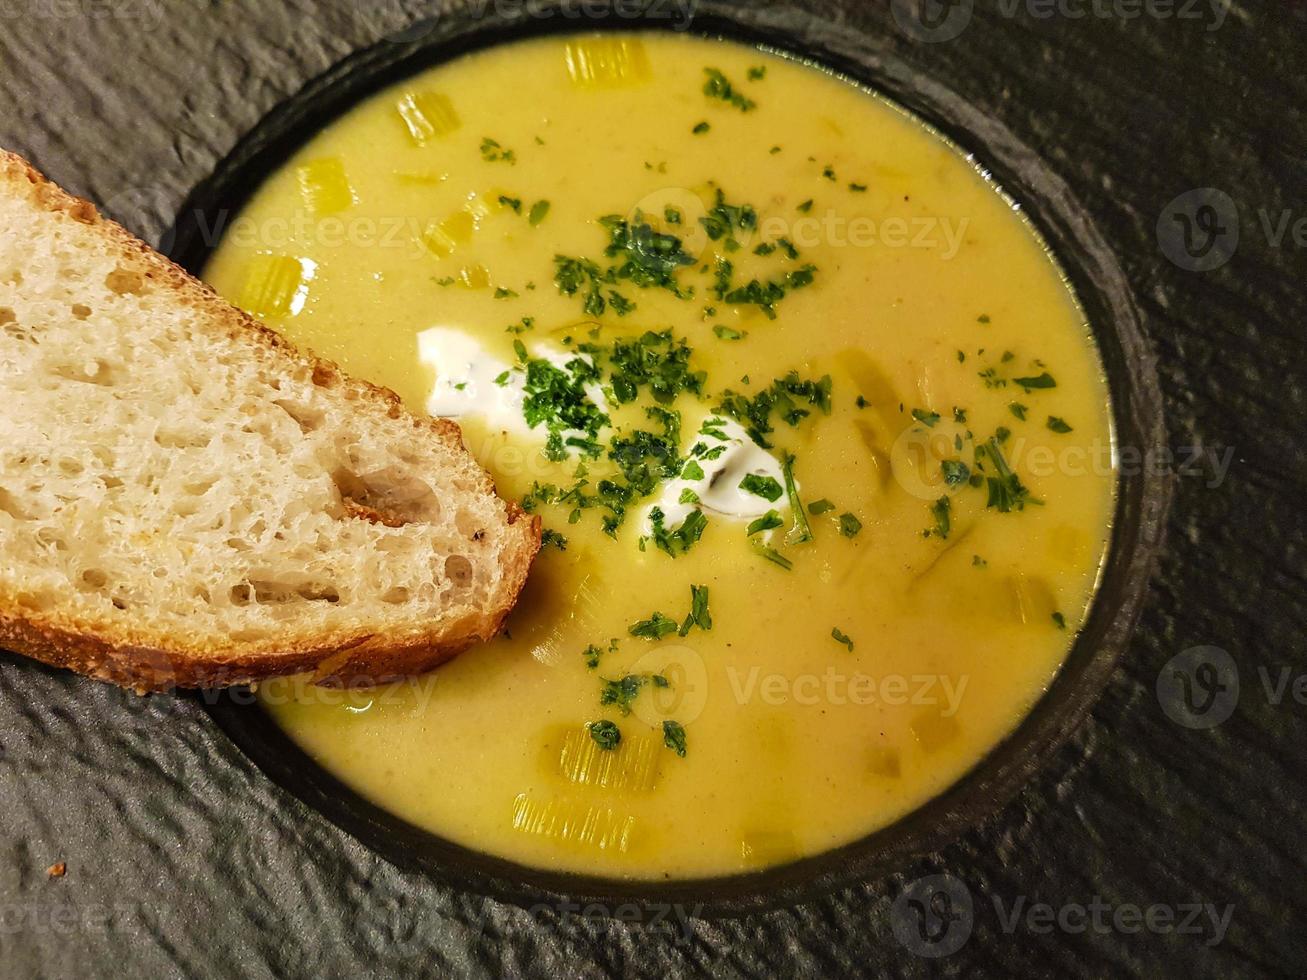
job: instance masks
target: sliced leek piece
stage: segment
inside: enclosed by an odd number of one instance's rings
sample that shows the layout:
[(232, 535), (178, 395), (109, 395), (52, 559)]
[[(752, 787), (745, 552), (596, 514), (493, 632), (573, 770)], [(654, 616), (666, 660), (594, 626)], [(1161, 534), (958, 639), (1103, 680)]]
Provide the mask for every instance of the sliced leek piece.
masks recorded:
[(944, 715), (938, 705), (933, 705), (918, 712), (909, 724), (911, 732), (925, 753), (932, 754), (943, 748), (956, 739), (960, 732), (960, 726), (954, 717)]
[(554, 760), (554, 771), (572, 783), (623, 792), (643, 793), (654, 790), (658, 780), (661, 745), (653, 739), (643, 736), (625, 736), (615, 750), (602, 750), (584, 727), (565, 729), (557, 741), (551, 739), (551, 743), (560, 745)]
[(397, 102), (395, 107), (414, 145), (421, 147), (435, 138), (447, 136), (460, 128), (461, 122), (449, 98), (442, 93), (428, 92), (407, 92)]
[(895, 426), (900, 417), (898, 410), (901, 398), (883, 368), (866, 352), (856, 348), (849, 348), (839, 353), (837, 360), (851, 378), (864, 401), (880, 415), (881, 424), (890, 428)]
[(778, 864), (797, 858), (801, 852), (792, 830), (777, 830), (747, 831), (740, 836), (740, 853), (742, 862), (751, 866), (769, 866)]
[(626, 39), (607, 37), (591, 37), (567, 43), (565, 50), (566, 63), (569, 76), (575, 85), (586, 88), (616, 88), (641, 84), (651, 77), (650, 62), (643, 42), (638, 39)]
[(262, 318), (292, 315), (299, 313), (307, 298), (308, 284), (313, 278), (316, 266), (312, 260), (281, 255), (261, 254), (254, 257), (249, 263), (240, 291), (237, 305), (253, 316)]
[(901, 761), (899, 750), (892, 746), (874, 746), (869, 750), (867, 768), (870, 773), (880, 777), (895, 779), (899, 778), (902, 772)]
[(481, 222), (491, 211), (481, 199), (473, 198), (469, 203), (442, 220), (427, 227), (421, 236), (421, 240), (428, 250), (439, 257), (446, 257), (453, 253), (459, 246), (470, 241), (479, 227)]
[(515, 797), (512, 808), (512, 829), (523, 833), (577, 843), (601, 850), (625, 853), (629, 849), (635, 826), (635, 818), (611, 807), (602, 805), (586, 805), (577, 801), (555, 798), (540, 799), (523, 793)]
[(1012, 599), (1013, 616), (1024, 625), (1047, 625), (1057, 610), (1056, 598), (1046, 580), (1037, 577), (1032, 578), (1019, 573), (1006, 580)]
[(357, 199), (347, 177), (343, 163), (338, 156), (314, 160), (296, 168), (296, 173), (301, 193), (306, 206), (313, 215), (320, 216), (335, 214), (353, 205)]
[(465, 266), (460, 269), (455, 278), (458, 285), (464, 288), (477, 290), (489, 288), (490, 282), (490, 275), (488, 271), (483, 265), (475, 264), (476, 265)]
[(447, 172), (421, 171), (393, 171), (393, 176), (403, 183), (423, 185), (437, 185), (448, 180), (451, 175)]

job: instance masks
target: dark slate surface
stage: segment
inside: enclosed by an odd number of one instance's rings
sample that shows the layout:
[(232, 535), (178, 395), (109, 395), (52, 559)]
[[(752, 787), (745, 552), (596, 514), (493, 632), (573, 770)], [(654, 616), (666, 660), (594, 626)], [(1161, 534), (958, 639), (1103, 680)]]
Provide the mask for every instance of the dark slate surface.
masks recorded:
[[(723, 975), (1255, 976), (1300, 974), (1307, 965), (1307, 794), (1304, 790), (1307, 708), (1294, 700), (1292, 678), (1306, 674), (1303, 492), (1307, 462), (1296, 441), (1306, 407), (1307, 255), (1307, 197), (1307, 3), (1135, 2), (956, 0), (949, 17), (971, 18), (954, 40), (922, 43), (900, 5), (810, 2), (802, 5), (884, 53), (934, 74), (1038, 150), (1095, 218), (1131, 279), (1159, 354), (1172, 445), (1233, 459), (1223, 480), (1209, 463), (1179, 477), (1167, 548), (1133, 647), (1089, 721), (1001, 816), (899, 874), (787, 911), (728, 921), (683, 920), (676, 929), (523, 910), (456, 893), (394, 868), (274, 787), (231, 746), (194, 703), (166, 697), (145, 700), (0, 655), (0, 977), (56, 976)], [(416, 3), (15, 0), (0, 4), (0, 144), (27, 154), (60, 183), (105, 205), (146, 237), (158, 238), (187, 192), (264, 112), (337, 60), (436, 9)], [(1155, 692), (1170, 658), (1200, 644), (1228, 650), (1241, 687), (1220, 692), (1198, 728), (1171, 720)], [(1206, 186), (1226, 192), (1213, 215), (1240, 238), (1229, 261), (1200, 273), (1156, 233), (1178, 227), (1167, 208), (1180, 193)], [(940, 946), (962, 944), (950, 957), (921, 957), (901, 893), (913, 880), (947, 873), (956, 917)], [(1139, 930), (1129, 913), (1158, 904), (1174, 910), (1171, 929)], [(1202, 904), (1231, 913), (1224, 933), (1203, 913), (1197, 934), (1176, 929)], [(1062, 912), (1062, 926), (1029, 914), (1038, 902)], [(1109, 908), (1085, 922), (1078, 910), (1099, 900)], [(46, 866), (67, 861), (67, 877), (49, 881)]]

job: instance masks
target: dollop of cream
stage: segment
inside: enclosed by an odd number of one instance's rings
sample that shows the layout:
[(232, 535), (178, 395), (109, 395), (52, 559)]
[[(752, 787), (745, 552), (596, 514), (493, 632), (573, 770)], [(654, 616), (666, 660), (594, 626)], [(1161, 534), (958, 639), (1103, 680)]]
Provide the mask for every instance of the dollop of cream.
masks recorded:
[[(754, 520), (771, 510), (784, 511), (788, 505), (784, 494), (773, 502), (739, 486), (749, 474), (771, 478), (783, 489), (784, 485), (782, 465), (773, 455), (757, 445), (740, 424), (732, 420), (714, 416), (705, 421), (691, 445), (689, 459), (701, 469), (703, 474), (700, 478), (679, 477), (666, 482), (657, 500), (645, 512), (646, 528), (651, 529), (650, 515), (655, 506), (662, 511), (666, 528), (678, 527), (694, 509), (742, 521)], [(682, 499), (688, 489), (698, 498), (698, 502)], [(701, 446), (702, 450), (697, 455), (695, 449)]]
[[(525, 396), (523, 373), (511, 371), (509, 364), (489, 354), (477, 340), (460, 329), (448, 327), (431, 327), (417, 336), (419, 361), (435, 370), (435, 381), (426, 403), (428, 413), (436, 417), (458, 419), (473, 417), (494, 428), (525, 436), (532, 434), (523, 417), (522, 405)], [(506, 373), (508, 377), (497, 383)]]
[[(452, 419), (474, 418), (492, 428), (535, 441), (542, 441), (549, 435), (545, 426), (530, 427), (524, 418), (525, 373), (519, 365), (511, 364), (491, 355), (478, 340), (459, 328), (437, 326), (420, 332), (417, 337), (419, 360), (434, 370), (435, 381), (426, 403), (426, 410), (431, 416)], [(593, 364), (589, 355), (543, 347), (531, 353), (563, 370), (569, 362), (578, 359)], [(601, 386), (587, 383), (585, 390), (588, 398), (601, 408), (606, 405)], [(562, 435), (584, 435), (569, 430)]]

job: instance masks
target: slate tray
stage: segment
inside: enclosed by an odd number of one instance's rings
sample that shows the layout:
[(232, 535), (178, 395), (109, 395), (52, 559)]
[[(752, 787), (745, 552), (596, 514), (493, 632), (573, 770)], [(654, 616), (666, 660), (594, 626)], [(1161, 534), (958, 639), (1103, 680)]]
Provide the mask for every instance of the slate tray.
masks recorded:
[[(0, 976), (737, 975), (1298, 975), (1307, 964), (1302, 737), (1305, 611), (1302, 429), (1307, 255), (1307, 122), (1307, 5), (1152, 3), (955, 2), (916, 18), (916, 3), (810, 3), (704, 3), (711, 11), (803, 30), (937, 80), (1034, 148), (1093, 220), (1124, 269), (1159, 357), (1176, 493), (1164, 552), (1134, 641), (1091, 717), (1003, 812), (942, 850), (854, 886), (788, 909), (728, 919), (587, 917), (583, 910), (525, 909), (434, 884), (423, 874), (398, 869), (275, 786), (225, 738), (193, 698), (141, 699), (4, 656), (0, 668)], [(442, 8), (414, 3), (163, 3), (159, 0), (16, 0), (0, 6), (0, 144), (28, 155), (51, 176), (157, 242), (188, 193), (266, 112), (349, 53), (385, 38), (412, 41)], [(489, 0), (480, 9), (513, 16), (540, 6)], [(1225, 929), (1189, 911), (1203, 905), (1230, 915)], [(61, 860), (68, 874), (51, 880), (44, 869)]]

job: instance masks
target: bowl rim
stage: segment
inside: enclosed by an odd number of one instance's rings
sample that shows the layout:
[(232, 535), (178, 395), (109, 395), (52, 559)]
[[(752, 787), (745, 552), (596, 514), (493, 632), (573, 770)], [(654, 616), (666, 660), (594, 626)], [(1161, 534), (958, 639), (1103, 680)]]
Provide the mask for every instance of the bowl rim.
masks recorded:
[[(1147, 465), (1136, 472), (1119, 469), (1111, 538), (1089, 614), (1061, 667), (1023, 718), (968, 771), (936, 796), (884, 827), (842, 846), (782, 865), (736, 874), (672, 880), (628, 879), (539, 869), (476, 851), (425, 831), (372, 804), (316, 763), (284, 734), (245, 689), (193, 693), (218, 728), (280, 789), (395, 865), (453, 886), (529, 909), (593, 909), (611, 916), (633, 907), (643, 913), (675, 908), (711, 917), (782, 908), (888, 875), (994, 818), (1084, 719), (1123, 656), (1144, 603), (1173, 488), (1173, 475)], [(687, 34), (746, 43), (810, 63), (901, 106), (959, 147), (1024, 214), (1044, 240), (1080, 303), (1098, 346), (1109, 390), (1117, 454), (1131, 446), (1144, 460), (1166, 448), (1166, 436), (1156, 364), (1128, 280), (1108, 245), (1064, 181), (1008, 128), (960, 98), (930, 73), (898, 59), (892, 40), (859, 34), (783, 2), (758, 11), (708, 1), (694, 15)], [(221, 235), (222, 220), (237, 214), (264, 179), (325, 125), (377, 91), (433, 65), (485, 48), (549, 34), (666, 30), (665, 23), (630, 16), (588, 17), (582, 30), (574, 20), (509, 14), (454, 14), (419, 23), (347, 56), (264, 116), (187, 196), (163, 242), (170, 257), (197, 276)]]

